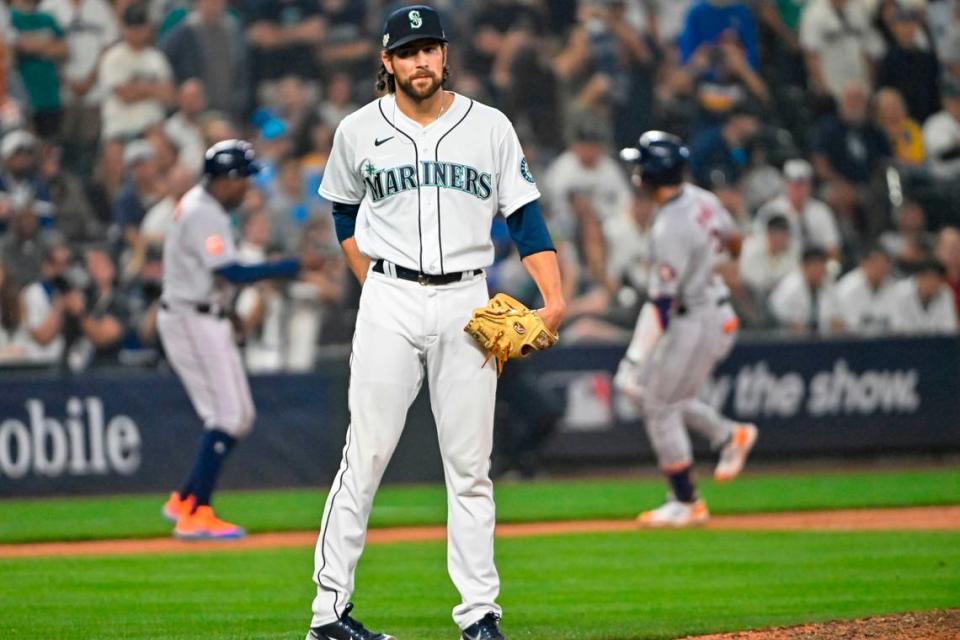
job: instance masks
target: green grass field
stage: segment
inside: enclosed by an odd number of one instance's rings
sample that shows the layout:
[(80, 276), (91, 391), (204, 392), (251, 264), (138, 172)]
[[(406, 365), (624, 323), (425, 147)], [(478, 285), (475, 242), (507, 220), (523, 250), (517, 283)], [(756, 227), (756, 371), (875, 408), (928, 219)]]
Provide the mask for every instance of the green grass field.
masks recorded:
[[(960, 606), (960, 532), (789, 533), (701, 531), (635, 532), (500, 540), (496, 549), (503, 583), (504, 629), (510, 639), (618, 640), (654, 638)], [(49, 640), (192, 639), (303, 639), (312, 595), (312, 548), (289, 550), (125, 557), (0, 560), (0, 638)], [(960, 471), (934, 470), (910, 472), (747, 476), (728, 486), (702, 485), (714, 513), (960, 503)], [(453, 640), (459, 636), (448, 614), (458, 598), (447, 577), (444, 544), (404, 543), (368, 547), (357, 572), (356, 617), (403, 640)], [(0, 502), (0, 538), (3, 542), (165, 534), (170, 529), (158, 518), (159, 496), (110, 499)], [(654, 480), (607, 480), (504, 485), (496, 492), (502, 521), (629, 517), (662, 499), (663, 487)], [(317, 527), (324, 497), (318, 492), (225, 493), (219, 501), (222, 511), (258, 531)], [(427, 487), (386, 488), (378, 497), (374, 525), (441, 523), (445, 512), (442, 489)]]
[[(803, 534), (690, 531), (567, 536), (499, 541), (497, 555), (503, 582), (504, 629), (509, 638), (599, 640), (669, 638), (687, 634), (954, 606), (960, 601), (960, 535), (939, 533)], [(231, 639), (301, 639), (305, 634), (313, 590), (310, 580), (312, 549), (175, 556), (0, 561), (0, 637), (7, 639)], [(406, 640), (452, 640), (458, 636), (448, 614), (457, 597), (446, 576), (444, 544), (407, 544), (369, 547), (358, 572), (357, 618)]]
[[(714, 514), (870, 507), (918, 506), (960, 503), (960, 469), (909, 471), (761, 475), (746, 475), (734, 483), (718, 485), (705, 480), (699, 486)], [(157, 516), (166, 495), (0, 501), (0, 543), (161, 536), (169, 534), (170, 527)], [(658, 478), (642, 479), (582, 480), (497, 485), (496, 494), (499, 522), (520, 522), (606, 518), (631, 518), (642, 510), (662, 503), (666, 487)], [(255, 491), (218, 493), (216, 504), (219, 514), (242, 523), (251, 532), (318, 529), (325, 498), (324, 490)], [(440, 524), (446, 521), (445, 491), (441, 486), (384, 487), (378, 494), (370, 525), (374, 527)]]

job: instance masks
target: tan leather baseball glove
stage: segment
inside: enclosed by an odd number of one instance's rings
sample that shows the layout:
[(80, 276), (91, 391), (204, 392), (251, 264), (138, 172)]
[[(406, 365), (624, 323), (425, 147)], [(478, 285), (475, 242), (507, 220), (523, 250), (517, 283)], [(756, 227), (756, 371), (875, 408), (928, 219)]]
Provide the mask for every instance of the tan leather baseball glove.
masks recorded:
[(507, 360), (527, 356), (533, 351), (544, 350), (556, 344), (559, 338), (559, 334), (551, 332), (537, 314), (515, 299), (505, 293), (498, 293), (489, 302), (487, 306), (475, 309), (470, 320), (464, 330), (473, 337), (488, 354), (488, 359), (495, 356), (499, 377)]

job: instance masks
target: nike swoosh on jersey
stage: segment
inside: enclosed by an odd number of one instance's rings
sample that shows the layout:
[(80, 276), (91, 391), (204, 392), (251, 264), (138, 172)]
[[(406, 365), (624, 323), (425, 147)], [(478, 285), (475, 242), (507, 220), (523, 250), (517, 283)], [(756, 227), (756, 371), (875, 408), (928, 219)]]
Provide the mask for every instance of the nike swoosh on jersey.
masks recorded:
[(382, 139), (375, 139), (375, 146), (379, 147), (381, 145), (394, 138), (396, 136), (392, 136)]

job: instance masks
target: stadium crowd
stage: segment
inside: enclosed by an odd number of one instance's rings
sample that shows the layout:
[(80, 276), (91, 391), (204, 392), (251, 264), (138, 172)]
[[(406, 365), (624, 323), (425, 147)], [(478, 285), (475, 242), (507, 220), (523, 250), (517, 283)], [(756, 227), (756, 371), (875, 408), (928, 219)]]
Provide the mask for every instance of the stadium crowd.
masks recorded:
[[(615, 154), (651, 127), (680, 133), (691, 145), (691, 180), (714, 191), (736, 218), (746, 239), (741, 254), (724, 272), (745, 327), (805, 334), (955, 333), (960, 302), (960, 220), (960, 0), (437, 0), (451, 41), (449, 88), (497, 106), (513, 120), (544, 197), (544, 208), (561, 257), (569, 304), (564, 341), (624, 340), (644, 298), (650, 259), (647, 235), (652, 207)], [(0, 4), (0, 365), (58, 366), (74, 371), (102, 365), (151, 366), (162, 360), (154, 323), (161, 290), (163, 240), (180, 196), (198, 180), (205, 148), (219, 140), (243, 136), (253, 141), (265, 166), (234, 218), (242, 259), (254, 263), (270, 256), (310, 251), (325, 257), (326, 268), (306, 280), (247, 287), (237, 296), (235, 322), (251, 371), (309, 370), (321, 345), (348, 343), (359, 289), (346, 270), (331, 226), (330, 205), (316, 193), (338, 122), (372, 97), (383, 16), (403, 3), (378, 0), (12, 0)], [(490, 284), (535, 304), (534, 294), (500, 220), (493, 230), (499, 253)]]

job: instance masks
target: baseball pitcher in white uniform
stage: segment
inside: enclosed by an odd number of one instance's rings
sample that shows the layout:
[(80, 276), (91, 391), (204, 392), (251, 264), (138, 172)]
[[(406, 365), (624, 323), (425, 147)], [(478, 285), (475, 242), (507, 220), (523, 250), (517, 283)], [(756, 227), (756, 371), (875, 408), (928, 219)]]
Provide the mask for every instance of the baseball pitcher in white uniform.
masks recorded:
[(720, 456), (714, 475), (718, 481), (729, 481), (739, 474), (757, 438), (756, 425), (734, 423), (697, 398), (697, 392), (717, 364), (727, 356), (734, 344), (739, 322), (730, 304), (729, 291), (716, 270), (726, 249), (738, 250), (740, 239), (733, 219), (713, 194), (683, 181), (689, 152), (678, 137), (653, 130), (641, 136), (638, 147), (623, 150), (620, 157), (636, 164), (635, 181), (650, 194), (658, 208), (651, 232), (653, 259), (648, 302), (642, 309), (630, 344), (614, 378), (615, 386), (641, 406), (647, 432), (660, 467), (671, 487), (667, 502), (659, 508), (639, 514), (638, 522), (645, 527), (687, 526), (705, 523), (709, 516), (707, 506), (698, 495), (691, 476), (693, 457), (688, 428), (705, 437)]
[(403, 429), (407, 410), (425, 381), (428, 385), (444, 468), (448, 500), (448, 572), (462, 599), (452, 614), (465, 639), (500, 640), (499, 578), (494, 562), (495, 509), (490, 474), (497, 368), (464, 330), (474, 308), (486, 306), (489, 298), (484, 271), (494, 259), (490, 225), (497, 214), (505, 215), (525, 265), (545, 300), (538, 312), (548, 328), (555, 333), (565, 311), (556, 256), (538, 204), (540, 195), (511, 123), (501, 112), (443, 88), (447, 57), (446, 37), (436, 10), (418, 4), (393, 11), (384, 25), (378, 88), (386, 94), (344, 119), (338, 128), (319, 192), (333, 203), (337, 233), (349, 265), (363, 287), (352, 346), (349, 397), (350, 420), (341, 464), (325, 506), (315, 557), (314, 579), (317, 588), (308, 640), (386, 640), (392, 636), (369, 631), (351, 616), (355, 569), (363, 549), (367, 524), (375, 493)]
[[(236, 285), (268, 278), (295, 277), (301, 269), (301, 260), (291, 259), (249, 266), (239, 264), (228, 212), (241, 204), (248, 186), (248, 178), (259, 170), (252, 147), (247, 141), (227, 140), (212, 147), (205, 153), (204, 178), (181, 198), (164, 245), (163, 291), (157, 325), (166, 356), (182, 383), (205, 428), (196, 460), (181, 489), (172, 493), (162, 510), (164, 517), (175, 523), (174, 536), (184, 539), (231, 539), (244, 536), (243, 528), (216, 517), (210, 502), (223, 462), (236, 444), (250, 432), (256, 412), (228, 314)], [(307, 267), (314, 258), (304, 257)]]

